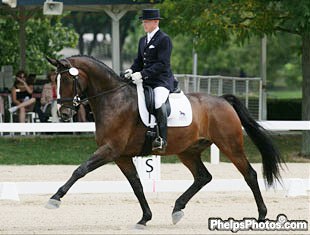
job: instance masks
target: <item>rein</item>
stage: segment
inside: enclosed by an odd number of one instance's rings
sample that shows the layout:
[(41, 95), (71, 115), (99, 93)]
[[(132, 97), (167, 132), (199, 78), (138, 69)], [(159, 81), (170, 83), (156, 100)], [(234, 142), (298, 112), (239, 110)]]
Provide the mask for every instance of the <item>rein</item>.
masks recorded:
[(122, 84), (122, 85), (111, 89), (100, 93), (89, 97), (83, 98), (85, 99), (80, 100), (80, 103), (84, 104), (85, 103), (90, 99), (96, 98), (103, 95), (107, 94), (122, 88), (128, 85), (128, 83), (124, 83), (126, 84)]

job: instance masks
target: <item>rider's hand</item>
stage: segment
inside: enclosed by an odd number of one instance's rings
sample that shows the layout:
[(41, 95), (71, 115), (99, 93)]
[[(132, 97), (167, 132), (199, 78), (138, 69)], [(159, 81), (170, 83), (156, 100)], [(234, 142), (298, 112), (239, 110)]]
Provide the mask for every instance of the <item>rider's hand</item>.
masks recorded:
[(135, 81), (142, 79), (142, 76), (140, 72), (136, 72), (132, 74), (131, 77), (132, 80)]
[(124, 73), (124, 77), (127, 79), (130, 79), (132, 74), (133, 74), (133, 70), (131, 69), (126, 69)]

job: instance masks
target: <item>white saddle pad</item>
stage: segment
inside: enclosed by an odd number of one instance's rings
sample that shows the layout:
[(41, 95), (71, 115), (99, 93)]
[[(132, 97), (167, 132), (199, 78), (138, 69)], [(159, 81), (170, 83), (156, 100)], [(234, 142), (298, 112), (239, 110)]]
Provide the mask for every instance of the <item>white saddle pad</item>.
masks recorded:
[[(191, 105), (187, 97), (186, 97), (183, 92), (180, 93), (171, 93), (169, 96), (169, 100), (171, 108), (171, 112), (168, 118), (167, 126), (171, 127), (180, 127), (189, 126), (192, 121), (192, 110)], [(146, 126), (150, 127), (154, 127), (156, 124), (156, 120), (154, 116), (155, 115), (151, 115), (151, 119), (149, 122), (149, 113), (146, 107), (144, 89), (142, 83), (142, 79), (135, 82), (137, 88), (138, 100), (139, 113), (142, 121)]]

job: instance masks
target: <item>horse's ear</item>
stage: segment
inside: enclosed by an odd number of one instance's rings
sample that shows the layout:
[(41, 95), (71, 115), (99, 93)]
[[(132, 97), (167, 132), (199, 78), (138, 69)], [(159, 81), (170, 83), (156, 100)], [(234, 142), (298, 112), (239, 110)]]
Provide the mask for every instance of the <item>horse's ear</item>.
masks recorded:
[(50, 58), (47, 56), (46, 55), (46, 60), (51, 64), (56, 67), (57, 67), (57, 66), (59, 63), (59, 61), (55, 59)]

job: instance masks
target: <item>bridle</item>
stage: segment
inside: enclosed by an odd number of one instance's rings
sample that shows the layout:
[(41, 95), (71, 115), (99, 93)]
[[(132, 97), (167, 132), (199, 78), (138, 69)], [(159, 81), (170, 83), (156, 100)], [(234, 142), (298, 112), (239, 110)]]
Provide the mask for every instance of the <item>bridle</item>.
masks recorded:
[[(129, 82), (125, 82), (125, 83), (121, 85), (106, 91), (101, 92), (95, 95), (81, 99), (80, 95), (78, 93), (78, 89), (82, 90), (79, 81), (79, 70), (75, 67), (72, 66), (70, 62), (66, 59), (64, 60), (71, 66), (69, 67), (59, 71), (57, 68), (57, 104), (61, 105), (64, 108), (68, 108), (76, 112), (77, 112), (79, 105), (84, 104), (88, 102), (88, 100), (93, 99), (106, 94), (113, 92), (126, 86), (130, 83)], [(60, 98), (60, 86), (61, 74), (65, 73), (68, 72), (69, 74), (71, 79), (73, 79), (73, 90), (74, 94), (73, 98)], [(70, 102), (73, 104), (71, 105), (62, 105), (64, 102)]]
[[(79, 80), (79, 72), (77, 68), (73, 67), (70, 64), (70, 68), (59, 71), (57, 69), (57, 104), (61, 104), (65, 102), (72, 102), (72, 106), (65, 105), (65, 107), (69, 108), (73, 110), (77, 111), (78, 107), (82, 102), (81, 103), (81, 99), (78, 93), (78, 87), (80, 87), (78, 80)], [(64, 72), (69, 72), (70, 75), (73, 80), (73, 90), (74, 94), (73, 98), (60, 98), (60, 86), (61, 74), (66, 73)]]

